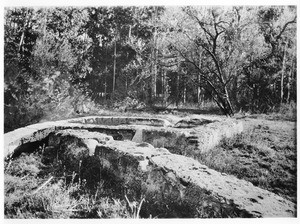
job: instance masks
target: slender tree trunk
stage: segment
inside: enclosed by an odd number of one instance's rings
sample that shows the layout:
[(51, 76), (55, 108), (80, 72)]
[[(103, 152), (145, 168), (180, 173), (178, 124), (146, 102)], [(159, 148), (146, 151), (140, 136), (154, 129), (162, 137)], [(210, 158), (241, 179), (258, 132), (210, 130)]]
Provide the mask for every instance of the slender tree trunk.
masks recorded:
[(186, 101), (186, 93), (187, 95), (186, 90), (187, 92), (186, 87), (186, 83), (184, 80), (184, 84), (183, 97), (183, 102), (185, 105)]
[(116, 71), (116, 38), (115, 36), (114, 45), (114, 54), (113, 69), (113, 79), (112, 94), (114, 98), (115, 91)]
[(155, 17), (154, 26), (153, 43), (152, 53), (153, 57), (153, 64), (152, 73), (153, 71), (152, 78), (152, 94), (154, 98), (157, 96), (156, 86), (157, 84), (157, 7), (155, 7)]
[(29, 10), (27, 10), (27, 14), (25, 16), (25, 20), (24, 25), (21, 36), (19, 44), (19, 54), (21, 51), (23, 46), (25, 35), (25, 31), (27, 28), (29, 24), (30, 18), (27, 18), (28, 13), (29, 15)]
[(127, 72), (126, 74), (126, 78), (125, 76), (126, 80), (126, 87), (125, 85), (126, 89), (126, 97), (128, 94), (128, 81)]
[(294, 62), (293, 64), (293, 60), (292, 58), (292, 62), (289, 74), (287, 78), (288, 78), (287, 83), (287, 96), (286, 103), (289, 103), (290, 102), (291, 92), (291, 82), (293, 70)]
[[(220, 96), (220, 94), (219, 93), (219, 98), (220, 98), (224, 108), (226, 111), (225, 115), (233, 116), (234, 114), (232, 105), (230, 100), (230, 96), (229, 95), (227, 86), (225, 85), (225, 81), (223, 76), (224, 75), (220, 73), (221, 80), (220, 80), (223, 87), (223, 89), (221, 93), (224, 96)], [(218, 69), (221, 71), (221, 68)]]
[(176, 79), (177, 77), (176, 82), (176, 106), (178, 109), (179, 101), (179, 75), (180, 75), (178, 71), (177, 75)]
[[(153, 97), (155, 98), (157, 95), (157, 64), (156, 53), (153, 54), (155, 55), (154, 57), (155, 59), (154, 60), (153, 75)], [(156, 52), (156, 50), (154, 51)]]
[(229, 95), (228, 91), (227, 86), (224, 87), (225, 93), (225, 97), (228, 110), (228, 114), (229, 116), (233, 116), (234, 115), (233, 108)]
[(161, 69), (161, 94), (164, 98), (164, 93), (165, 85), (164, 87), (165, 83), (165, 81), (164, 78), (165, 80), (164, 73), (164, 69)]
[(107, 98), (107, 78), (105, 74), (105, 81), (104, 88), (105, 86), (104, 92), (105, 90), (104, 94), (104, 98), (106, 102)]
[(42, 39), (43, 43), (45, 43), (46, 37), (46, 30), (47, 22), (46, 15), (43, 22), (43, 38)]
[(167, 73), (165, 69), (163, 69), (163, 92), (164, 106), (166, 106), (168, 97), (168, 88), (167, 77)]
[[(201, 102), (201, 75), (202, 74), (198, 73), (197, 78), (197, 103), (200, 104)], [(202, 52), (204, 51), (201, 51), (199, 57), (199, 69), (201, 69), (202, 65), (201, 66), (202, 58)]]
[(131, 33), (132, 27), (133, 26), (129, 25), (129, 30), (128, 35), (129, 41), (131, 38)]
[(197, 80), (197, 103), (200, 104), (201, 102), (201, 86), (200, 88), (201, 77), (200, 73), (198, 73)]
[[(23, 30), (20, 41), (19, 46), (18, 52), (19, 51), (20, 53), (23, 45), (23, 44), (25, 32), (25, 30)], [(24, 29), (25, 29), (25, 28), (24, 27)]]
[(286, 64), (286, 51), (287, 43), (285, 43), (284, 49), (284, 53), (282, 67), (281, 75), (280, 90), (280, 103), (283, 103), (284, 91), (284, 76)]
[(231, 97), (232, 101), (236, 107), (236, 108), (239, 107), (239, 103), (237, 97), (238, 87), (238, 83), (237, 85), (238, 79), (236, 74), (233, 78), (232, 83)]
[[(104, 93), (105, 95), (104, 100), (105, 98), (105, 102), (106, 104), (107, 96), (107, 74), (108, 76), (107, 71), (107, 60), (105, 60), (105, 81), (104, 85), (105, 89), (104, 91), (106, 91)], [(105, 46), (105, 54), (106, 52), (105, 56), (107, 57), (108, 53), (108, 49), (106, 44)]]
[(290, 76), (291, 70), (289, 74), (287, 77), (287, 94), (286, 103), (289, 103), (290, 99)]

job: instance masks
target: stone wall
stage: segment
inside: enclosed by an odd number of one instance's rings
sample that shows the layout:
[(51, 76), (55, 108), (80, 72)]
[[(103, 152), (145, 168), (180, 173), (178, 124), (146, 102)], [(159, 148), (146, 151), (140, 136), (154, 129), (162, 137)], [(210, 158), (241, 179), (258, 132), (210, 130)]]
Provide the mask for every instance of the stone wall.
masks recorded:
[[(139, 125), (140, 131), (135, 132), (140, 134), (139, 143), (127, 140), (119, 141), (106, 134), (96, 132), (99, 124), (89, 124), (69, 121), (51, 122), (33, 125), (5, 134), (5, 157), (10, 156), (23, 145), (41, 141), (45, 143), (48, 150), (58, 147), (67, 155), (68, 163), (76, 169), (79, 161), (85, 161), (84, 166), (89, 167), (94, 160), (101, 168), (99, 172), (111, 179), (112, 187), (116, 187), (121, 196), (125, 194), (135, 200), (142, 197), (146, 199), (145, 205), (147, 209), (142, 211), (145, 217), (149, 217), (148, 210), (153, 215), (158, 214), (170, 208), (165, 216), (176, 217), (274, 217), (292, 217), (296, 215), (296, 205), (289, 201), (270, 192), (254, 186), (250, 183), (232, 176), (220, 173), (205, 166), (193, 159), (181, 155), (177, 155), (162, 147), (155, 147), (140, 140), (148, 136), (147, 131), (155, 130), (158, 134), (164, 128)], [(212, 122), (201, 127), (181, 128), (168, 127), (170, 133), (160, 137), (176, 137), (178, 133), (185, 136), (193, 135), (209, 142), (208, 147), (214, 145), (214, 138), (230, 137), (231, 133), (229, 126), (238, 130), (239, 124), (226, 120), (223, 129), (218, 126), (216, 122)], [(131, 129), (138, 127), (133, 125), (119, 126), (109, 128)], [(207, 133), (203, 132), (206, 127)], [(168, 214), (174, 212), (179, 214)], [(154, 141), (157, 136), (152, 138)]]

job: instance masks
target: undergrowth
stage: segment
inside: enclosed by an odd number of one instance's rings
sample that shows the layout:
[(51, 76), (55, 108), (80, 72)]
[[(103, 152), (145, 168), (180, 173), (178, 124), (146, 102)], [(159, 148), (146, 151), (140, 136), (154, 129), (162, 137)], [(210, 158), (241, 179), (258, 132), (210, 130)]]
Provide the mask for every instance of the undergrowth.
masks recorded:
[(4, 208), (5, 218), (97, 218), (140, 218), (139, 214), (143, 201), (139, 202), (130, 202), (127, 197), (125, 199), (115, 198), (109, 195), (103, 188), (104, 182), (98, 182), (96, 191), (89, 190), (86, 184), (86, 180), (78, 180), (78, 174), (74, 171), (70, 179), (68, 172), (62, 173), (61, 171), (61, 176), (53, 174), (54, 169), (47, 164), (43, 163), (43, 159), (40, 153), (36, 152), (29, 154), (22, 153), (18, 158), (5, 162), (5, 172), (4, 181), (5, 191)]
[[(166, 181), (163, 171), (156, 169), (147, 174), (137, 172), (137, 167), (133, 168), (135, 160), (125, 156), (120, 159), (116, 156), (111, 155), (110, 161), (97, 155), (91, 156), (86, 156), (86, 150), (78, 145), (74, 148), (78, 142), (69, 140), (66, 145), (62, 145), (57, 149), (52, 146), (41, 147), (30, 154), (24, 153), (13, 159), (5, 162), (5, 187), (4, 210), (5, 218), (209, 218), (242, 217), (248, 214), (239, 213), (235, 206), (226, 202), (220, 204), (219, 200), (202, 192), (195, 186), (189, 186), (185, 196), (181, 195), (180, 190), (175, 183)], [(209, 201), (208, 205), (205, 201)]]
[(233, 138), (229, 139), (225, 139), (215, 148), (207, 152), (200, 153), (195, 156), (201, 163), (220, 172), (233, 175), (240, 179), (244, 179), (251, 182), (256, 186), (273, 192), (291, 201), (296, 202), (297, 186), (296, 177), (297, 179), (296, 152), (296, 148), (286, 145), (269, 146), (266, 142), (263, 136), (250, 132), (237, 135)]
[(235, 177), (249, 181), (254, 185), (275, 193), (291, 201), (296, 202), (297, 196), (297, 157), (296, 142), (294, 137), (290, 135), (291, 131), (284, 134), (283, 124), (275, 122), (271, 128), (266, 125), (260, 124), (244, 131), (242, 134), (235, 135), (234, 137), (222, 140), (219, 145), (208, 151), (202, 151), (190, 143), (183, 137), (178, 138), (169, 143), (168, 149), (173, 153), (191, 157), (199, 161), (200, 163), (220, 172), (235, 176)]

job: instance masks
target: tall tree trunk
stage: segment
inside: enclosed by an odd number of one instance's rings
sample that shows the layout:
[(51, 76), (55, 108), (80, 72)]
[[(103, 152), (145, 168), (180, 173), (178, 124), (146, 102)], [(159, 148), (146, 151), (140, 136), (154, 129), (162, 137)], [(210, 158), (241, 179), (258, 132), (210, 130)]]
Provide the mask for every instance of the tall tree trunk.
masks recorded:
[(105, 81), (104, 85), (105, 89), (104, 88), (105, 93), (104, 91), (104, 98), (106, 102), (107, 98), (107, 78), (105, 74)]
[(30, 15), (28, 19), (27, 17), (29, 14), (29, 8), (26, 12), (24, 26), (22, 30), (21, 38), (20, 39), (19, 46), (18, 50), (20, 54), (22, 50), (23, 52), (23, 45), (25, 36), (25, 32), (29, 25), (31, 17), (30, 19)]
[(125, 76), (126, 81), (125, 85), (126, 91), (126, 96), (128, 96), (128, 79), (127, 72)]
[(234, 114), (233, 108), (230, 98), (228, 91), (227, 86), (224, 87), (225, 93), (225, 97), (228, 110), (229, 115), (228, 113), (228, 115), (233, 116)]
[(286, 64), (286, 51), (287, 43), (286, 41), (284, 48), (284, 52), (282, 53), (284, 53), (282, 65), (281, 77), (280, 88), (280, 103), (283, 103), (284, 91), (284, 76)]
[(157, 95), (156, 87), (157, 83), (157, 7), (155, 7), (155, 11), (154, 26), (153, 42), (152, 55), (153, 59), (152, 76), (152, 95), (154, 99)]
[[(104, 98), (106, 103), (107, 97), (107, 60), (105, 60), (105, 81), (104, 85), (105, 89), (104, 91), (105, 91), (104, 95), (105, 94)], [(105, 46), (105, 55), (107, 58), (108, 53), (108, 49), (106, 44)]]
[(129, 25), (129, 29), (128, 36), (129, 40), (131, 40), (131, 33), (132, 27), (133, 26)]
[[(201, 73), (198, 73), (197, 78), (197, 103), (200, 104), (202, 99), (201, 98)], [(198, 66), (200, 70), (202, 67), (202, 57), (203, 51), (200, 51), (199, 58), (198, 57), (199, 63), (199, 65)]]
[(238, 79), (236, 74), (233, 78), (232, 82), (231, 97), (232, 101), (236, 107), (236, 108), (239, 107), (239, 103), (237, 98), (238, 88)]
[(116, 38), (115, 36), (114, 45), (114, 53), (113, 68), (113, 82), (112, 91), (112, 95), (114, 98), (115, 91), (116, 71)]
[(200, 73), (198, 73), (197, 80), (197, 103), (200, 104), (201, 102), (201, 86), (200, 88), (201, 77)]
[(184, 84), (183, 95), (183, 102), (185, 105), (186, 101), (186, 96), (187, 98), (186, 93), (187, 95), (186, 90), (187, 92), (186, 87), (186, 80), (183, 80)]
[(294, 65), (293, 60), (292, 58), (292, 62), (289, 74), (287, 78), (288, 78), (287, 81), (287, 96), (286, 103), (289, 103), (291, 99), (290, 100), (291, 96), (291, 84), (293, 69)]
[(165, 69), (163, 69), (163, 92), (164, 106), (166, 106), (168, 98), (168, 86), (167, 77), (167, 73)]
[(179, 74), (180, 75), (178, 71), (177, 75), (176, 79), (177, 77), (176, 82), (176, 106), (178, 109), (179, 101), (179, 76), (180, 78)]

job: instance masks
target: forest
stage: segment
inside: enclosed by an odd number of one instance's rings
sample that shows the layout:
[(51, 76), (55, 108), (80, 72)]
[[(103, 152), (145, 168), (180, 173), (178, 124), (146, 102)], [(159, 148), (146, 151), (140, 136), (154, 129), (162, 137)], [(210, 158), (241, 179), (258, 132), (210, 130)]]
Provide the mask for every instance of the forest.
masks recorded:
[(79, 114), (92, 113), (100, 108), (115, 110), (188, 107), (201, 108), (210, 103), (215, 105), (223, 115), (231, 116), (240, 111), (252, 113), (265, 113), (274, 112), (284, 105), (296, 105), (296, 78), (297, 70), (296, 39), (297, 17), (296, 6), (221, 6), (182, 6), (178, 7), (162, 6), (126, 7), (115, 6), (113, 7), (50, 7), (44, 8), (17, 7), (5, 8), (4, 33), (4, 126), (5, 132), (33, 123), (54, 115), (61, 117)]

